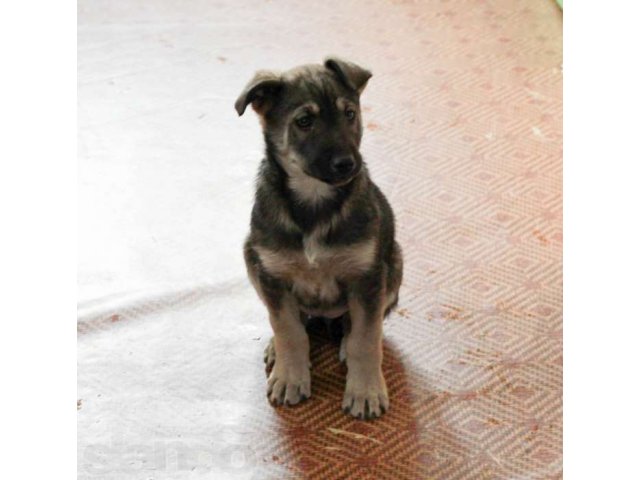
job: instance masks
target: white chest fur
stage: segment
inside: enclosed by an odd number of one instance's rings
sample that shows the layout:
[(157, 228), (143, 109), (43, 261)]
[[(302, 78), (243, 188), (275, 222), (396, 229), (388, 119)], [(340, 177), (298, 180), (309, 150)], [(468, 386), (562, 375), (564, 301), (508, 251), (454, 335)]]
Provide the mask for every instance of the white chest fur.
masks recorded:
[(324, 239), (326, 234), (319, 229), (304, 237), (302, 249), (268, 249), (264, 247), (255, 247), (263, 266), (269, 274), (290, 284), (293, 292), (298, 296), (312, 302), (330, 303), (338, 299), (340, 295), (339, 281), (347, 280), (369, 269), (375, 259), (376, 245), (374, 238), (356, 244), (336, 246), (327, 245)]

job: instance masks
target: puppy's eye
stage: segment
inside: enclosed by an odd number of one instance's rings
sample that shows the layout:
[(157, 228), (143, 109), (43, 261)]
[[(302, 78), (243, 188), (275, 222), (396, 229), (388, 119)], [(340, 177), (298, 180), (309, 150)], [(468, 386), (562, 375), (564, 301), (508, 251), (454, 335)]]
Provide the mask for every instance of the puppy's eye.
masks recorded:
[(295, 121), (296, 124), (300, 129), (305, 130), (309, 130), (313, 124), (314, 118), (310, 115), (303, 115), (305, 116), (298, 117)]
[(346, 118), (350, 121), (353, 121), (356, 117), (356, 113), (354, 109), (349, 108), (345, 110), (345, 114)]

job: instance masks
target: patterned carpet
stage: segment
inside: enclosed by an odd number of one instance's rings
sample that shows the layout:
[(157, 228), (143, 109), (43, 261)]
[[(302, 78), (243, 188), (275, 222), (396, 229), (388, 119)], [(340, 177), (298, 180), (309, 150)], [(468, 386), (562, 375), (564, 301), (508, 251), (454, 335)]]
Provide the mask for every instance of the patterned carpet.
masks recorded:
[[(554, 1), (521, 0), (298, 2), (290, 1), (90, 2), (79, 1), (79, 117), (81, 198), (87, 210), (81, 214), (80, 292), (78, 335), (78, 468), (79, 478), (556, 479), (562, 476), (562, 15)], [(242, 271), (241, 242), (247, 230), (253, 181), (262, 146), (256, 117), (236, 118), (232, 103), (254, 70), (319, 61), (330, 52), (361, 62), (375, 73), (362, 97), (366, 128), (362, 150), (374, 177), (396, 211), (399, 241), (405, 251), (405, 278), (398, 308), (385, 322), (384, 368), (390, 394), (391, 410), (380, 420), (362, 423), (340, 412), (346, 370), (338, 361), (338, 349), (321, 330), (312, 333), (312, 398), (297, 407), (275, 409), (268, 405), (262, 351), (269, 338), (268, 318)], [(173, 181), (156, 183), (158, 195), (146, 189), (145, 173), (164, 169)], [(164, 225), (160, 219), (168, 207), (180, 208), (180, 221)], [(177, 204), (170, 190), (176, 180), (185, 203)], [(129, 183), (101, 180), (124, 172)], [(213, 194), (207, 185), (215, 177), (220, 181)], [(185, 133), (172, 136), (179, 124)]]

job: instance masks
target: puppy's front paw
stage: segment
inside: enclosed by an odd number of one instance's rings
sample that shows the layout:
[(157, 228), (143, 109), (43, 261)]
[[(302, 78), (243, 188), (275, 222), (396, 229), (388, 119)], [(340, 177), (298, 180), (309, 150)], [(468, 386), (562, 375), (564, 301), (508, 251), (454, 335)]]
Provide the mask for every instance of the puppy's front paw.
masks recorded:
[(284, 404), (289, 405), (294, 405), (310, 397), (311, 393), (311, 388), (310, 373), (308, 364), (283, 365), (279, 363), (277, 358), (276, 358), (274, 367), (269, 376), (268, 381), (267, 395), (271, 404), (278, 405)]
[(347, 382), (342, 405), (343, 411), (359, 419), (369, 419), (379, 417), (389, 409), (389, 402), (386, 385), (382, 372), (378, 371), (369, 373), (349, 373), (347, 376)]

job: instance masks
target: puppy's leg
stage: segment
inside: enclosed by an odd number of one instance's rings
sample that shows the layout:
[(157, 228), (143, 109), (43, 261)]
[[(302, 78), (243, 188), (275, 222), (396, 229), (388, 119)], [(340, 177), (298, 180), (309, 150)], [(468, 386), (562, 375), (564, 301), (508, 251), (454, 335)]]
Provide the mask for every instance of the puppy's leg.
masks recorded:
[(275, 355), (275, 362), (268, 379), (268, 387), (267, 394), (270, 401), (275, 404), (281, 404), (294, 405), (311, 396), (311, 386), (309, 366), (309, 339), (304, 326), (300, 319), (299, 311), (295, 300), (290, 293), (285, 293), (278, 308), (269, 308), (269, 315), (272, 328), (274, 332), (273, 343)]
[(396, 241), (394, 243), (391, 255), (391, 261), (386, 264), (387, 268), (386, 287), (386, 297), (385, 316), (396, 307), (399, 299), (399, 289), (402, 282), (403, 272), (403, 263), (401, 247)]
[[(364, 291), (353, 295), (349, 300), (351, 327), (349, 334), (345, 338), (344, 348), (348, 370), (345, 390), (342, 407), (344, 411), (358, 418), (371, 418), (378, 417), (388, 409), (389, 402), (385, 380), (382, 371), (382, 324), (385, 302), (383, 286), (370, 285)], [(368, 280), (368, 283), (376, 282), (377, 280)], [(371, 296), (362, 295), (366, 292)], [(378, 284), (384, 284), (382, 279)]]
[(268, 310), (270, 321), (274, 335), (265, 352), (265, 361), (268, 367), (272, 361), (273, 366), (268, 379), (267, 396), (272, 403), (293, 405), (309, 397), (311, 393), (309, 365), (309, 340), (303, 323), (300, 318), (300, 313), (296, 300), (283, 283), (269, 275), (262, 267), (259, 257), (247, 242), (245, 246), (245, 260), (250, 280)]

